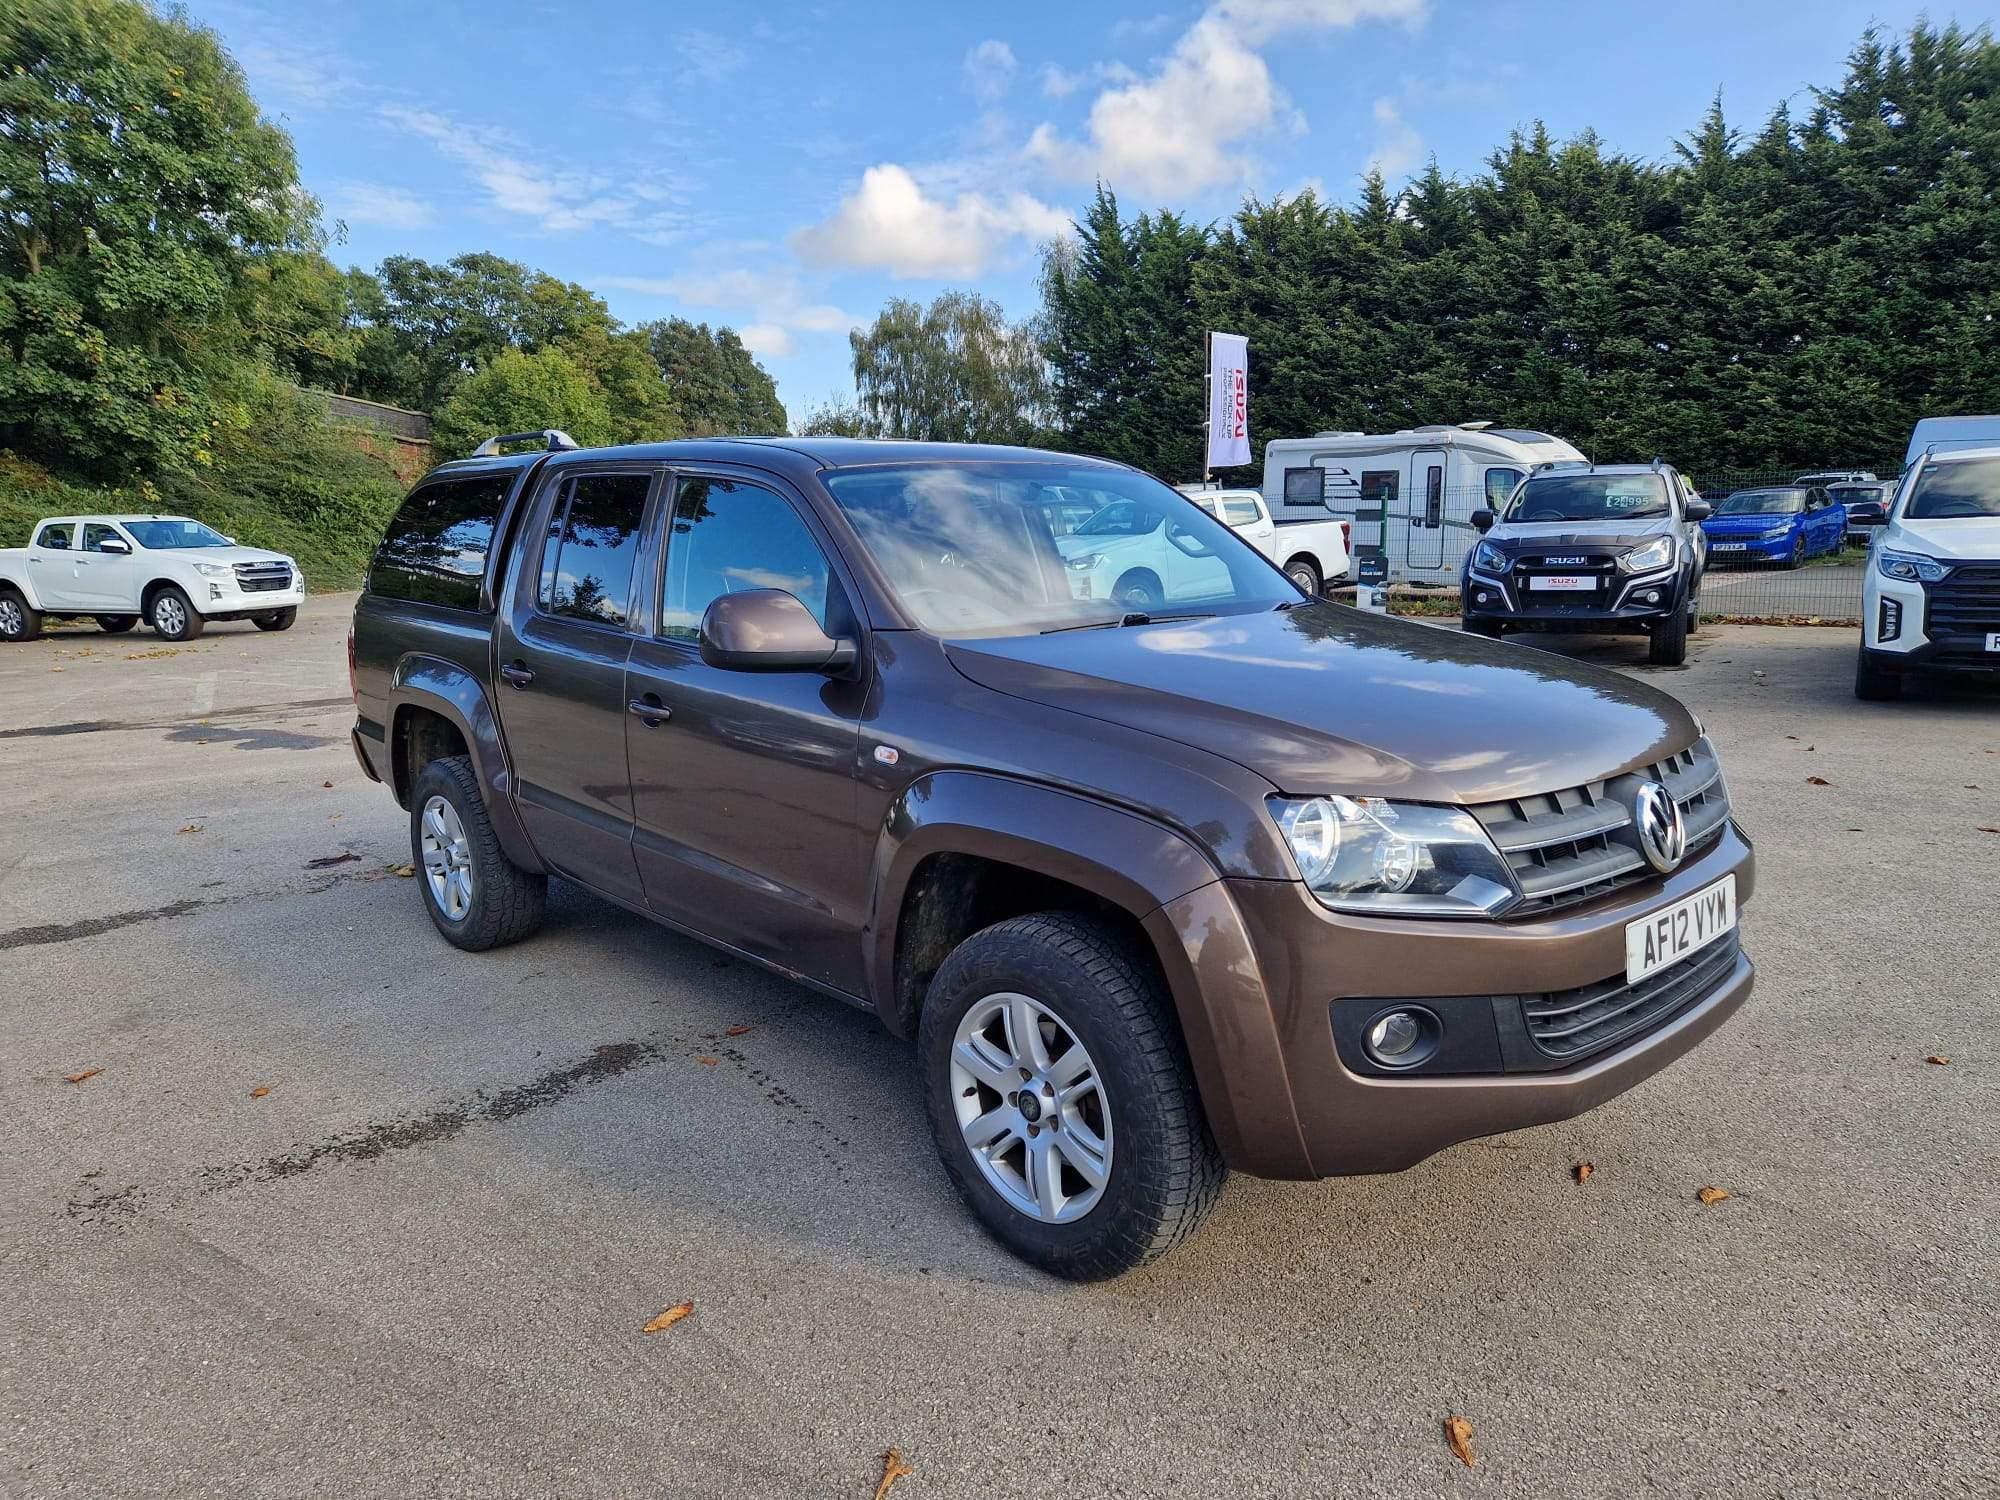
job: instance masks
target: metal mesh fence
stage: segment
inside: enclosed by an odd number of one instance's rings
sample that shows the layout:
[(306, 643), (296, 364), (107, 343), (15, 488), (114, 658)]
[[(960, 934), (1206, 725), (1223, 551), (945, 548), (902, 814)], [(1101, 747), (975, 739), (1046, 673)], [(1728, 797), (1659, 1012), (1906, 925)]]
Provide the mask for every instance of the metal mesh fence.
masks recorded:
[[(1708, 526), (1711, 562), (1700, 592), (1705, 617), (1849, 625), (1859, 619), (1866, 536), (1851, 534), (1838, 498), (1824, 514), (1783, 523), (1774, 520), (1744, 541), (1742, 522)], [(1481, 489), (1447, 489), (1439, 506), (1391, 500), (1382, 528), (1394, 609), (1421, 613), (1454, 613), (1465, 556), (1480, 537), (1470, 517), (1493, 502)], [(1882, 482), (1894, 481), (1895, 461), (1830, 464), (1819, 469), (1693, 471), (1688, 474), (1702, 496), (1724, 512), (1726, 498), (1744, 491), (1795, 485), (1807, 476), (1836, 491), (1845, 477), (1873, 474)], [(1369, 539), (1358, 526), (1353, 537), (1356, 546)]]

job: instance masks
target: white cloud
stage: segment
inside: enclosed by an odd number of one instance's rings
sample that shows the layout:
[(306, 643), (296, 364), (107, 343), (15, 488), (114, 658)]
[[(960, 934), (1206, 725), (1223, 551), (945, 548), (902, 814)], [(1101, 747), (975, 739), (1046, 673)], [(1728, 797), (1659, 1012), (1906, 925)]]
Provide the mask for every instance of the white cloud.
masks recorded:
[(795, 352), (796, 345), (789, 331), (780, 325), (768, 323), (747, 324), (739, 330), (739, 339), (754, 356), (786, 357)]
[(1171, 27), (1175, 17), (1169, 12), (1159, 12), (1146, 17), (1121, 19), (1112, 26), (1111, 33), (1114, 39), (1120, 41), (1140, 40), (1163, 33)]
[[(692, 309), (712, 309), (744, 317), (738, 334), (752, 351), (781, 358), (794, 352), (798, 333), (844, 333), (862, 321), (834, 305), (809, 301), (797, 277), (789, 271), (728, 267), (687, 271), (667, 277), (605, 276), (592, 281), (593, 288), (667, 299)], [(707, 252), (726, 254), (735, 251), (725, 242), (704, 247)]]
[(1081, 89), (1089, 80), (1089, 73), (1079, 70), (1067, 70), (1053, 63), (1044, 66), (1040, 75), (1041, 92), (1048, 98), (1065, 98)]
[(443, 155), (468, 167), (496, 210), (533, 219), (544, 231), (560, 233), (598, 227), (621, 228), (651, 243), (668, 243), (685, 235), (691, 221), (680, 206), (688, 195), (688, 184), (666, 172), (637, 173), (623, 182), (605, 174), (549, 165), (525, 158), (503, 133), (462, 122), (437, 112), (385, 104), (379, 113), (389, 122), (432, 142)]
[(1374, 101), (1373, 116), (1377, 126), (1377, 139), (1369, 160), (1367, 170), (1378, 172), (1385, 178), (1396, 178), (1406, 173), (1423, 158), (1424, 139), (1402, 116), (1394, 99), (1385, 97)]
[(867, 169), (859, 186), (828, 219), (794, 233), (792, 246), (809, 263), (884, 271), (901, 278), (979, 275), (1016, 237), (1046, 239), (1069, 231), (1069, 216), (1020, 191), (995, 196), (966, 190), (949, 199), (931, 196), (907, 167), (884, 163)]
[(743, 67), (748, 59), (744, 52), (722, 35), (714, 31), (695, 29), (680, 33), (673, 41), (681, 61), (680, 74), (685, 79), (713, 84), (720, 82)]
[(335, 184), (330, 191), (328, 207), (331, 215), (352, 224), (377, 226), (397, 230), (413, 230), (427, 227), (435, 221), (435, 212), (431, 203), (399, 188), (363, 182), (348, 181)]
[(1027, 144), (1029, 157), (1065, 177), (1084, 182), (1097, 178), (1152, 194), (1181, 194), (1244, 178), (1251, 167), (1243, 153), (1248, 142), (1282, 125), (1301, 132), (1305, 121), (1287, 102), (1258, 49), (1287, 31), (1343, 28), (1369, 19), (1414, 21), (1422, 17), (1428, 0), (1215, 0), (1148, 74), (1117, 79), (1093, 101), (1082, 140), (1068, 138), (1046, 123), (1037, 127)]
[(966, 53), (963, 66), (968, 83), (976, 98), (991, 104), (1004, 96), (1010, 87), (1017, 62), (1011, 47), (1003, 41), (989, 39), (982, 41)]

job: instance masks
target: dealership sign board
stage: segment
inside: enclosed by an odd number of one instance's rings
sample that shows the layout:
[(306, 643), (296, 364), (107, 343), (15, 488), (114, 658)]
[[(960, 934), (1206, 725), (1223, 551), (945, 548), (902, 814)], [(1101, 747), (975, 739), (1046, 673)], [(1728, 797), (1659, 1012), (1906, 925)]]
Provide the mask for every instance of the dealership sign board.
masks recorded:
[(1206, 467), (1212, 469), (1250, 464), (1251, 456), (1247, 425), (1247, 337), (1211, 331), (1209, 335), (1209, 416), (1207, 426)]

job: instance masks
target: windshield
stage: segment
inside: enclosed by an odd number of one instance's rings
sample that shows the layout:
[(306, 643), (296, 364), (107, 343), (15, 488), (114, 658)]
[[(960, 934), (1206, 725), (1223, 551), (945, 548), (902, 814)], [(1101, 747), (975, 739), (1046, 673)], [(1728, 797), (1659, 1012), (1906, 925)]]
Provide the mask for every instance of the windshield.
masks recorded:
[(1757, 490), (1733, 493), (1715, 504), (1714, 513), (1718, 515), (1764, 515), (1801, 513), (1804, 509), (1805, 492), (1796, 490)]
[(129, 521), (121, 523), (141, 547), (152, 550), (232, 546), (228, 539), (199, 522), (187, 519)]
[(1904, 519), (1939, 519), (2000, 517), (2000, 459), (1980, 459), (1928, 465), (1921, 473), (1903, 512)]
[[(1122, 469), (1079, 466), (1056, 460), (1045, 463), (918, 464), (836, 471), (824, 481), (903, 607), (925, 631), (952, 636), (1005, 636), (1119, 621), (1127, 613), (1213, 614), (1241, 612), (1300, 602), (1299, 592), (1252, 548), (1186, 498), (1144, 474)], [(1091, 518), (1066, 536), (1062, 529), (1067, 508), (1086, 498), (1095, 506)]]
[(1655, 473), (1632, 474), (1568, 474), (1531, 477), (1518, 492), (1506, 518), (1513, 522), (1614, 521), (1658, 519), (1671, 514), (1663, 477)]

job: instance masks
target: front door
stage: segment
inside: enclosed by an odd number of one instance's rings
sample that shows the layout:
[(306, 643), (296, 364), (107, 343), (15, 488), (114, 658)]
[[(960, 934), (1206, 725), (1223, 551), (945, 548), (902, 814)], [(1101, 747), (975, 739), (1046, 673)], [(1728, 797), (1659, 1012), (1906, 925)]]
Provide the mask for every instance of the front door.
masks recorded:
[(88, 521), (81, 526), (81, 543), (75, 555), (75, 575), (78, 600), (106, 613), (136, 613), (138, 609), (139, 565), (131, 550), (131, 542), (112, 525)]
[(1408, 567), (1413, 575), (1442, 570), (1444, 563), (1445, 485), (1448, 457), (1444, 449), (1418, 450), (1412, 455), (1408, 511)]
[(624, 668), (633, 643), (634, 612), (648, 501), (662, 480), (653, 467), (565, 467), (547, 480), (522, 525), (519, 559), (496, 646), (499, 680), (494, 689), (513, 764), (516, 806), (538, 852), (560, 872), (634, 903), (643, 899), (631, 851), (632, 811), (625, 743)]
[(860, 936), (868, 915), (870, 839), (856, 828), (856, 757), (867, 682), (807, 672), (739, 672), (710, 667), (699, 655), (700, 624), (710, 602), (724, 592), (775, 587), (796, 595), (835, 636), (857, 635), (847, 594), (801, 501), (770, 477), (683, 474), (678, 477), (666, 540), (663, 585), (655, 635), (636, 643), (627, 669), (627, 738), (635, 821), (634, 849), (649, 907), (669, 920), (852, 995), (864, 992)]

